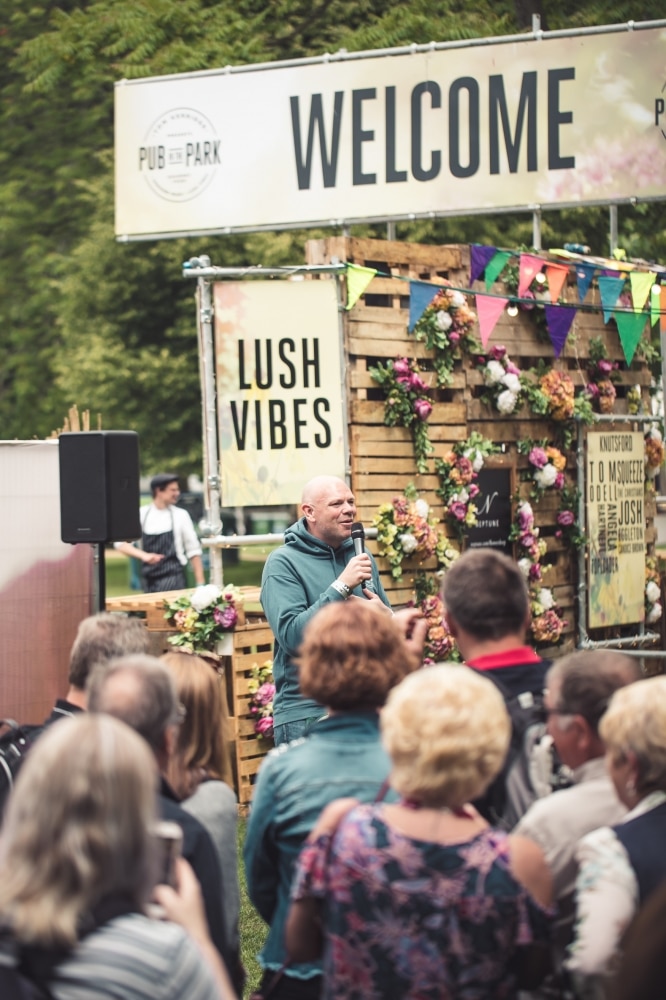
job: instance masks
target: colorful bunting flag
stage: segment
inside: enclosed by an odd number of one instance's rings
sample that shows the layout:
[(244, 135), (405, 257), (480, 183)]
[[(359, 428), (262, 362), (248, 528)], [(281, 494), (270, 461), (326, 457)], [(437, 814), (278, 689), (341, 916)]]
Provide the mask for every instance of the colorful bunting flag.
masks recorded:
[(529, 254), (521, 254), (520, 259), (518, 293), (519, 298), (524, 297), (536, 275), (542, 268), (543, 262), (540, 258)]
[(365, 291), (374, 277), (378, 272), (374, 269), (350, 263), (347, 266), (346, 278), (347, 280), (347, 302), (345, 309), (350, 310)]
[(476, 308), (478, 319), (481, 339), (484, 349), (486, 347), (498, 320), (509, 300), (508, 298), (497, 296), (492, 296), (477, 294), (476, 299)]
[(555, 358), (558, 358), (566, 342), (567, 337), (577, 311), (575, 306), (545, 305), (544, 309), (547, 326), (550, 338), (553, 346)]
[(651, 326), (655, 326), (660, 319), (661, 309), (661, 296), (663, 292), (666, 292), (666, 289), (658, 285), (653, 285), (650, 298), (650, 318)]
[(471, 244), (471, 253), (470, 286), (476, 280), (481, 277), (487, 265), (497, 252), (497, 248), (493, 246), (487, 245)]
[(437, 293), (438, 287), (428, 283), (413, 280), (409, 282), (410, 290), (410, 308), (408, 329), (410, 333), (413, 331), (414, 327), (423, 314), (425, 310)]
[(509, 260), (513, 255), (510, 251), (498, 251), (486, 266), (485, 273), (485, 278), (486, 290), (489, 291), (492, 285), (506, 265)]
[(552, 302), (557, 302), (560, 296), (563, 287), (567, 279), (569, 272), (569, 266), (549, 262), (545, 266), (545, 272), (547, 277), (549, 290)]
[(579, 301), (583, 302), (591, 283), (597, 268), (595, 264), (587, 261), (578, 261), (576, 264), (576, 273)]
[(647, 317), (645, 313), (639, 313), (617, 309), (613, 314), (617, 325), (620, 339), (627, 364), (630, 365), (633, 359), (638, 344), (641, 338), (645, 325)]
[(604, 318), (604, 322), (608, 323), (622, 291), (625, 283), (625, 277), (600, 275), (597, 280), (602, 304)]
[(630, 274), (630, 279), (634, 312), (641, 312), (646, 302), (652, 286), (656, 278), (656, 274), (652, 272), (639, 272), (635, 271)]

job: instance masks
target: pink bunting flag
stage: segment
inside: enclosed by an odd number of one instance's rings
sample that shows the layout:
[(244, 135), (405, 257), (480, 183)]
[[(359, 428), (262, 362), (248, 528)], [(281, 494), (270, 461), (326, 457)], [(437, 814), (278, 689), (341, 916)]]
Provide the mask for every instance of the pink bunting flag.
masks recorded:
[(524, 297), (536, 275), (542, 269), (543, 261), (538, 257), (527, 254), (520, 254), (520, 260), (519, 273), (518, 296), (520, 298)]
[(572, 306), (550, 305), (546, 305), (544, 309), (548, 331), (553, 346), (555, 358), (558, 358), (565, 344), (570, 329), (576, 314), (576, 308)]
[(566, 282), (569, 272), (569, 266), (553, 263), (547, 263), (545, 268), (551, 300), (554, 303), (558, 301), (563, 287)]
[(500, 316), (509, 300), (508, 298), (502, 297), (489, 296), (477, 294), (476, 299), (476, 309), (478, 318), (481, 341), (485, 349)]

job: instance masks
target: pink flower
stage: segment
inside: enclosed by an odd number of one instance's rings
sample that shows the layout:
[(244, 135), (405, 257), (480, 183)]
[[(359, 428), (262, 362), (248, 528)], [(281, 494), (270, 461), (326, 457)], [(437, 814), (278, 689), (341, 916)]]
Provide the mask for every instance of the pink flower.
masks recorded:
[(533, 563), (530, 568), (528, 575), (528, 579), (532, 582), (537, 582), (541, 581), (542, 571), (541, 567), (539, 563)]
[(423, 421), (427, 420), (432, 410), (432, 405), (428, 400), (422, 399), (417, 399), (414, 403), (414, 411), (419, 419)]
[(263, 706), (269, 704), (273, 701), (275, 694), (275, 684), (268, 682), (264, 682), (258, 689), (254, 695), (254, 701), (259, 705)]
[(615, 366), (611, 361), (604, 359), (600, 359), (597, 363), (597, 367), (601, 373), (608, 374), (614, 370)]
[[(408, 383), (408, 387), (411, 391), (418, 392), (422, 392), (427, 391), (427, 386), (423, 380), (415, 373), (410, 376)], [(399, 378), (398, 381), (402, 381)]]
[(505, 356), (507, 352), (506, 347), (498, 345), (492, 348), (490, 355), (494, 360), (501, 361)]
[(596, 383), (591, 382), (587, 384), (585, 388), (588, 395), (593, 399), (599, 397), (599, 389)]
[(411, 370), (409, 361), (405, 358), (398, 358), (393, 363), (393, 368), (395, 373), (399, 375), (405, 375), (409, 376)]
[(479, 487), (473, 483), (468, 486), (468, 492), (470, 499), (474, 499), (480, 492)]
[(515, 376), (520, 376), (521, 372), (519, 368), (514, 364), (510, 361), (507, 361), (506, 368), (506, 373), (517, 375)]
[(260, 736), (269, 737), (273, 735), (273, 717), (263, 717), (256, 722), (255, 729)]
[(461, 501), (453, 501), (448, 508), (448, 513), (459, 521), (463, 521), (465, 519), (467, 510), (466, 505)]
[(238, 616), (236, 609), (232, 606), (228, 606), (222, 610), (218, 607), (215, 608), (213, 612), (213, 616), (215, 623), (223, 629), (229, 630), (233, 628), (237, 622)]
[(575, 522), (575, 517), (574, 513), (570, 510), (564, 510), (559, 513), (557, 517), (557, 524), (563, 526), (572, 526)]
[(454, 330), (452, 330), (448, 335), (449, 342), (453, 344), (457, 344), (460, 340), (460, 333)]
[(527, 532), (522, 533), (519, 540), (522, 546), (527, 549), (531, 548), (536, 542), (536, 538), (531, 532), (525, 531)]
[(559, 490), (563, 488), (565, 480), (564, 473), (559, 471), (553, 483), (553, 488)]
[(529, 462), (538, 469), (544, 468), (548, 463), (548, 457), (545, 450), (540, 447), (534, 447), (529, 453), (528, 458)]

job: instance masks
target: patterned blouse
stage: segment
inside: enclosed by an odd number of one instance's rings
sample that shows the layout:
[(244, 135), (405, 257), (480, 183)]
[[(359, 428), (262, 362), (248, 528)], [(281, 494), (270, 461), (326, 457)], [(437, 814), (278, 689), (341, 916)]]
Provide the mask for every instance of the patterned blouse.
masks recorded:
[(324, 997), (339, 1000), (500, 1000), (517, 997), (517, 987), (511, 964), (519, 946), (549, 939), (551, 913), (538, 905), (511, 875), (507, 834), (489, 828), (463, 844), (443, 845), (412, 839), (386, 824), (382, 805), (365, 805), (354, 808), (342, 821), (331, 843), (328, 835), (305, 847), (300, 857), (291, 898), (315, 897), (324, 900)]

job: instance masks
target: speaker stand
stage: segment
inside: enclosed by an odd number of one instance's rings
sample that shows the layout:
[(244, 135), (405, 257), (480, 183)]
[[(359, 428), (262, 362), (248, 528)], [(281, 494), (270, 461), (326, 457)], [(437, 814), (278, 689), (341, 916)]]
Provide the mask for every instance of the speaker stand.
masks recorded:
[(96, 612), (100, 613), (106, 611), (106, 583), (105, 560), (105, 543), (98, 543), (95, 547), (95, 556), (94, 561), (96, 565), (97, 575), (96, 602)]

